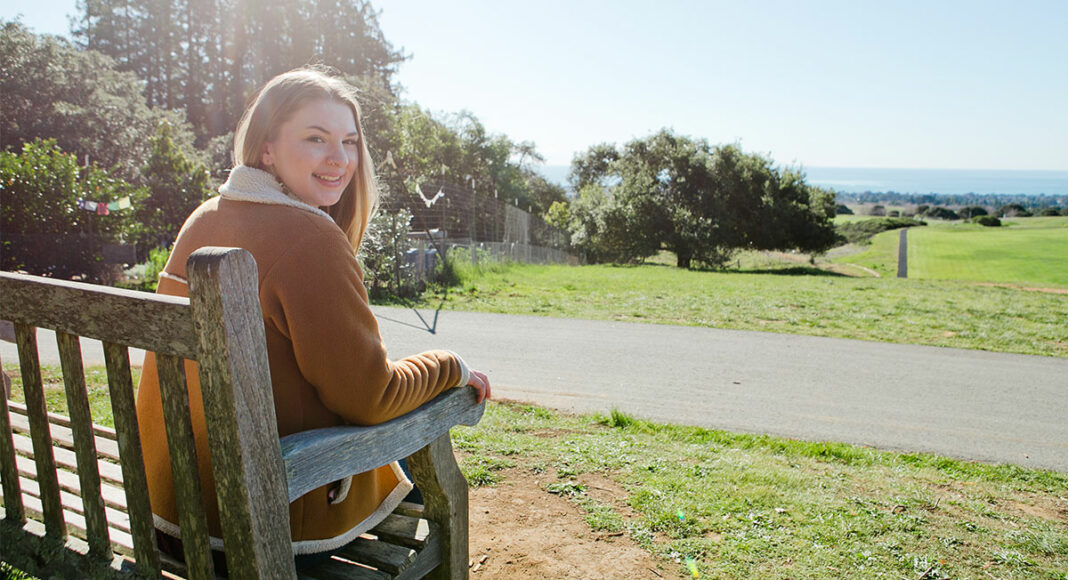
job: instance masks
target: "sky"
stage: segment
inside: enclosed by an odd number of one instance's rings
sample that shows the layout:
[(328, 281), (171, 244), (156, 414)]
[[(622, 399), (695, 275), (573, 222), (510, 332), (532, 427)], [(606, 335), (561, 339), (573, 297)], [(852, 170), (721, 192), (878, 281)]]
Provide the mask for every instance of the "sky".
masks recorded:
[[(714, 143), (739, 143), (745, 151), (767, 154), (779, 164), (804, 167), (851, 167), (1068, 170), (1068, 1), (900, 0), (605, 1), (587, 0), (524, 2), (513, 0), (372, 0), (385, 38), (411, 58), (401, 65), (396, 79), (404, 88), (402, 96), (438, 114), (471, 110), (491, 132), (507, 134), (513, 141), (533, 141), (549, 165), (567, 165), (575, 153), (602, 142), (621, 144), (665, 128)], [(65, 33), (76, 0), (0, 1), (0, 18), (9, 19), (19, 14), (35, 32)]]

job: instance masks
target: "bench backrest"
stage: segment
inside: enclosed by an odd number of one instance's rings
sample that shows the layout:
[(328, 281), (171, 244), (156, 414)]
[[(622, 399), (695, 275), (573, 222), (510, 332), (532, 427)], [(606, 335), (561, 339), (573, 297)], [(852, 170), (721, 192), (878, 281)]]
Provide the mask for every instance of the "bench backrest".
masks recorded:
[[(202, 248), (188, 259), (190, 299), (178, 298), (9, 273), (0, 273), (0, 319), (14, 321), (42, 516), (38, 522), (29, 516), (23, 504), (7, 400), (0, 396), (0, 475), (4, 502), (1, 528), (5, 558), (17, 566), (20, 557), (34, 558), (38, 575), (77, 573), (84, 576), (115, 577), (128, 573), (159, 578), (161, 565), (156, 546), (138, 430), (128, 347), (156, 352), (188, 577), (213, 578), (206, 517), (201, 495), (182, 359), (197, 360), (209, 433), (209, 443), (229, 571), (231, 578), (294, 577), (285, 472), (279, 447), (261, 310), (258, 299), (256, 263), (247, 251), (229, 248)], [(103, 498), (78, 337), (95, 338), (103, 343), (135, 565), (114, 556)], [(84, 541), (69, 537), (57, 474), (36, 343), (36, 327), (56, 330), (84, 511)]]

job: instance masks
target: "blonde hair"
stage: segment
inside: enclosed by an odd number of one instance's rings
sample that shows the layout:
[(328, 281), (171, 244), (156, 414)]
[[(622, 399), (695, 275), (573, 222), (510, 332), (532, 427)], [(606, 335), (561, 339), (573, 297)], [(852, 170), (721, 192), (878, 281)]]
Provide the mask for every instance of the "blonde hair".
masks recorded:
[(346, 105), (352, 110), (360, 136), (358, 166), (353, 179), (343, 192), (339, 201), (325, 210), (346, 235), (354, 251), (358, 250), (377, 204), (379, 195), (373, 164), (367, 146), (355, 87), (319, 68), (300, 68), (279, 75), (270, 80), (256, 96), (244, 113), (235, 132), (234, 145), (234, 158), (236, 163), (263, 169), (262, 156), (266, 143), (274, 139), (280, 126), (291, 118), (302, 107), (315, 100), (329, 99)]

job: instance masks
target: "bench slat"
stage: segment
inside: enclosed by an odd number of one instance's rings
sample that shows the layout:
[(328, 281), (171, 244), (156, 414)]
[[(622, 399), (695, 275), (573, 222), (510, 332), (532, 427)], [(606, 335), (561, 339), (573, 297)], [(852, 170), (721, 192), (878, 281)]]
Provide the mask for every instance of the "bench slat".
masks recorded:
[(310, 570), (301, 572), (300, 578), (311, 580), (391, 580), (391, 575), (385, 572), (359, 566), (337, 559), (332, 559)]
[[(129, 520), (126, 513), (109, 507), (105, 508), (106, 524), (112, 531), (117, 530), (129, 534)], [(65, 512), (78, 514), (85, 517), (80, 495), (65, 491), (61, 491), (61, 502), (64, 507)], [(23, 488), (25, 496), (39, 498), (39, 488), (32, 475), (20, 476), (20, 483)]]
[[(93, 429), (94, 435), (100, 440), (105, 440), (116, 441), (116, 434), (115, 430), (105, 426), (93, 423)], [(47, 414), (50, 425), (58, 426), (70, 429), (70, 421), (69, 417), (59, 414), (50, 412)], [(27, 416), (27, 411), (25, 405), (14, 401), (9, 401), (12, 415), (16, 415)]]
[(115, 427), (115, 435), (120, 457), (125, 458), (120, 464), (135, 550), (136, 569), (142, 576), (155, 577), (159, 575), (161, 570), (160, 556), (156, 546), (156, 537), (151, 510), (138, 424), (136, 414), (136, 407), (127, 346), (104, 341), (103, 345), (109, 384), (109, 391)]
[(214, 577), (206, 512), (200, 482), (195, 442), (190, 414), (189, 398), (185, 380), (183, 360), (175, 356), (157, 355), (156, 359), (172, 473), (185, 475), (172, 477), (182, 537), (183, 550), (190, 578), (209, 579)]
[(82, 514), (87, 526), (87, 540), (90, 556), (101, 557), (110, 552), (108, 524), (100, 488), (100, 477), (97, 466), (97, 452), (92, 427), (92, 418), (89, 406), (79, 337), (62, 332), (56, 332), (56, 338), (60, 356), (71, 426), (68, 430), (73, 441), (78, 467), (77, 472), (81, 487)]
[(431, 527), (432, 523), (424, 519), (400, 515), (392, 513), (370, 531), (369, 533), (395, 544), (419, 550), (425, 546), (427, 539), (432, 533)]
[(96, 285), (58, 280), (0, 271), (0, 294), (5, 297), (0, 303), (0, 319), (21, 322), (85, 337), (128, 345), (137, 348), (195, 359), (197, 351), (197, 338), (189, 312), (188, 299), (147, 293)]
[[(64, 509), (64, 517), (73, 535), (86, 541), (86, 526), (84, 518), (81, 514), (72, 510)], [(119, 553), (126, 555), (133, 555), (132, 538), (127, 534), (116, 529), (112, 529), (111, 546)], [(41, 502), (39, 497), (24, 494), (23, 499), (28, 513), (38, 517), (43, 515)]]
[(52, 445), (41, 376), (36, 341), (36, 329), (21, 323), (15, 322), (15, 329), (28, 418), (31, 425), (33, 457), (37, 464), (42, 499), (41, 500), (47, 537), (62, 539), (67, 535), (64, 523)]
[(386, 542), (360, 537), (340, 550), (336, 553), (343, 558), (367, 564), (394, 575), (408, 568), (415, 560), (418, 552), (413, 549), (395, 545)]
[[(126, 511), (126, 498), (122, 489), (106, 483), (102, 483), (101, 488), (102, 495), (106, 506), (117, 510)], [(65, 491), (81, 497), (80, 484), (76, 475), (68, 471), (61, 469), (57, 471), (57, 475), (61, 491)], [(31, 459), (21, 456), (16, 456), (16, 463), (19, 475), (25, 477), (36, 478), (36, 465)]]
[[(75, 473), (77, 469), (77, 461), (74, 453), (66, 449), (48, 446), (52, 452), (48, 454), (53, 459), (52, 475), (56, 473), (56, 465)], [(115, 484), (122, 485), (122, 474), (119, 466), (106, 462), (98, 463), (98, 468), (103, 479)], [(30, 438), (23, 435), (15, 435), (14, 442), (16, 453), (25, 457), (36, 459), (34, 445)]]
[[(51, 433), (54, 445), (74, 452), (75, 445), (72, 431), (68, 426), (56, 423), (53, 419), (54, 414), (49, 414), (49, 421), (51, 425)], [(98, 456), (107, 458), (116, 462), (120, 461), (118, 444), (112, 439), (96, 436), (95, 441), (96, 451)], [(12, 428), (15, 432), (29, 435), (30, 429), (28, 418), (16, 408), (11, 417)]]
[(21, 499), (21, 492), (18, 480), (14, 439), (14, 435), (11, 423), (11, 414), (9, 410), (9, 402), (5, 396), (0, 396), (0, 482), (2, 486), (5, 510), (5, 520), (22, 525), (25, 521), (25, 514)]

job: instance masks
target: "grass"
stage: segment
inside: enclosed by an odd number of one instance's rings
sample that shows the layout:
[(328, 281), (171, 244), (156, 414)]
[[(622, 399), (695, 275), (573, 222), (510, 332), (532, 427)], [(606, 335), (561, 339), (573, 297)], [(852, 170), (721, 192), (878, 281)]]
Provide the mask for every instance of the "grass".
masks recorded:
[[(703, 578), (1068, 578), (1068, 475), (1003, 465), (973, 463), (924, 454), (898, 454), (843, 444), (810, 442), (651, 423), (614, 411), (609, 416), (569, 416), (526, 405), (491, 404), (478, 427), (453, 430), (454, 443), (461, 451), (462, 470), (472, 479), (488, 465), (500, 465), (490, 485), (508, 486), (510, 474), (545, 478), (544, 491), (569, 498), (584, 513), (591, 530), (626, 534), (688, 576), (685, 562), (692, 560)], [(614, 502), (590, 493), (591, 481), (608, 478), (624, 490)]]
[[(447, 309), (576, 318), (660, 323), (775, 332), (1064, 357), (1068, 357), (1068, 331), (1065, 296), (955, 281), (844, 277), (809, 265), (802, 260), (728, 272), (688, 271), (657, 264), (628, 267), (602, 265), (575, 267), (556, 265), (489, 265), (478, 269), (462, 268), (463, 285), (450, 291), (442, 307)], [(896, 251), (897, 231), (877, 235), (868, 253)], [(878, 260), (854, 256), (856, 263), (883, 270)], [(425, 296), (425, 306), (437, 307), (437, 297)]]
[(979, 281), (1047, 287), (1068, 288), (1068, 218), (1013, 218), (1005, 220), (1007, 226), (998, 228), (984, 227), (972, 224), (955, 224), (939, 227), (916, 228), (909, 231), (909, 277), (923, 279), (946, 279)]

